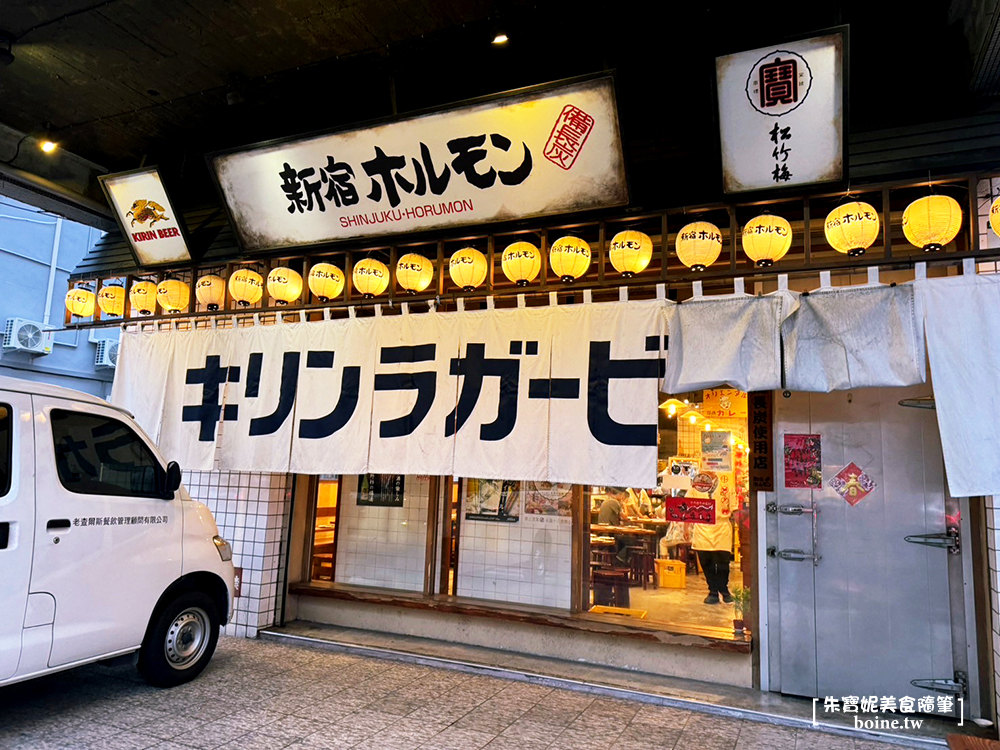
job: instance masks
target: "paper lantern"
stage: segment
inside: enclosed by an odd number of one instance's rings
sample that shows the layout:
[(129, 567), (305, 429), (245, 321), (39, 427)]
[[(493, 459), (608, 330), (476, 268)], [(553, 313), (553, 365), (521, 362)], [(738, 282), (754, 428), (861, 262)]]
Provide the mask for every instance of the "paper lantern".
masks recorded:
[(66, 295), (65, 300), (65, 305), (68, 311), (73, 315), (80, 317), (90, 317), (95, 313), (96, 299), (94, 293), (84, 288), (77, 287), (69, 290)]
[(483, 283), (487, 275), (487, 259), (482, 253), (474, 248), (468, 247), (456, 251), (449, 260), (449, 274), (453, 282), (465, 291), (472, 291)]
[(298, 299), (302, 293), (303, 283), (301, 275), (289, 267), (278, 267), (271, 270), (268, 275), (266, 285), (268, 293), (279, 305), (285, 305)]
[(150, 315), (155, 308), (157, 293), (157, 286), (151, 282), (147, 281), (140, 281), (133, 284), (129, 292), (129, 298), (132, 308), (137, 311), (141, 315)]
[(928, 252), (940, 250), (956, 237), (962, 226), (962, 211), (957, 201), (946, 195), (928, 195), (913, 202), (903, 211), (902, 226), (905, 237), (911, 244)]
[(398, 258), (396, 269), (396, 277), (401, 287), (409, 293), (413, 294), (424, 291), (430, 284), (434, 276), (434, 268), (432, 262), (421, 254), (411, 253)]
[(631, 230), (626, 230), (616, 234), (609, 243), (608, 256), (613, 267), (627, 279), (645, 270), (651, 260), (653, 248), (652, 242), (649, 236), (642, 232)]
[(824, 229), (826, 240), (836, 251), (855, 257), (863, 255), (879, 236), (880, 222), (877, 211), (869, 203), (853, 201), (839, 206), (829, 213), (825, 222)]
[(990, 210), (990, 225), (996, 235), (1000, 236), (1000, 196), (992, 204)]
[(386, 265), (373, 258), (364, 258), (355, 265), (352, 276), (355, 289), (362, 293), (364, 299), (370, 299), (384, 292), (388, 286), (389, 280), (389, 270)]
[(186, 283), (178, 279), (168, 278), (160, 283), (157, 287), (157, 300), (164, 311), (171, 313), (175, 313), (187, 309), (190, 299), (190, 289)]
[(214, 274), (209, 274), (199, 278), (195, 286), (195, 292), (197, 301), (203, 305), (210, 311), (218, 311), (225, 301), (225, 295), (226, 281), (221, 277)]
[(264, 281), (260, 274), (248, 268), (240, 268), (230, 276), (228, 286), (230, 294), (239, 306), (247, 307), (256, 303), (262, 298), (264, 289)]
[(712, 223), (703, 221), (697, 221), (685, 225), (679, 232), (675, 241), (675, 249), (679, 260), (687, 267), (696, 272), (703, 271), (718, 259), (722, 249), (722, 237), (720, 229)]
[(120, 317), (124, 315), (125, 299), (125, 290), (123, 286), (116, 284), (109, 284), (101, 288), (97, 295), (97, 302), (103, 313), (111, 316)]
[(742, 233), (742, 243), (745, 254), (754, 261), (757, 267), (768, 267), (783, 257), (791, 247), (792, 231), (789, 222), (782, 217), (770, 214), (762, 214), (750, 220), (744, 227)]
[(308, 277), (308, 285), (310, 290), (320, 301), (325, 303), (341, 294), (345, 285), (345, 277), (343, 271), (338, 267), (332, 264), (323, 262), (313, 265), (310, 269)]
[(541, 254), (538, 248), (528, 242), (520, 241), (511, 244), (503, 251), (501, 262), (502, 269), (506, 277), (520, 286), (525, 286), (537, 277), (541, 269)]
[(567, 236), (559, 239), (550, 247), (549, 257), (551, 268), (565, 283), (570, 283), (584, 275), (590, 266), (592, 257), (590, 245), (583, 240), (572, 236)]

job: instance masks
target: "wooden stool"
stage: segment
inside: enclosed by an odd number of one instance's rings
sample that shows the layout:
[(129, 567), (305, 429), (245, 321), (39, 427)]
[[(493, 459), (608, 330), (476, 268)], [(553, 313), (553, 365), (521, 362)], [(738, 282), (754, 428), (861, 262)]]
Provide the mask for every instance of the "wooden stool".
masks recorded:
[(591, 549), (591, 564), (594, 566), (610, 568), (614, 566), (615, 559), (613, 550), (605, 549)]
[(630, 608), (629, 589), (629, 569), (596, 569), (592, 571), (594, 598), (594, 605)]
[(640, 583), (645, 591), (649, 582), (656, 588), (657, 584), (655, 570), (655, 555), (644, 547), (628, 547), (631, 577), (634, 583)]

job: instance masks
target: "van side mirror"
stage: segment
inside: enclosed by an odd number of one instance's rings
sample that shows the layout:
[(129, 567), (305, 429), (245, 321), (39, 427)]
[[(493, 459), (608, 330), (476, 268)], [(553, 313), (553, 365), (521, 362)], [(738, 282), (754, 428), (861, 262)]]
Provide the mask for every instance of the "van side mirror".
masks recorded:
[(170, 498), (176, 490), (180, 487), (182, 479), (180, 465), (175, 461), (170, 461), (167, 466), (163, 480), (163, 495)]

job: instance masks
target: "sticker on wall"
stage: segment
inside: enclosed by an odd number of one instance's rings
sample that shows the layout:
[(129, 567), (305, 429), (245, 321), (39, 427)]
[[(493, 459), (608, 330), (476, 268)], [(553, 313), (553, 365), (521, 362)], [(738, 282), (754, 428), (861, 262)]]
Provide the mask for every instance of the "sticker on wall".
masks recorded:
[(665, 519), (672, 522), (715, 525), (716, 520), (716, 502), (710, 498), (667, 497), (663, 499), (665, 504)]
[(727, 431), (704, 431), (702, 435), (702, 443), (701, 448), (703, 469), (718, 472), (727, 472), (732, 471), (732, 464), (731, 433)]
[(241, 588), (243, 576), (243, 571), (241, 567), (234, 567), (234, 598), (237, 598), (241, 596)]
[(829, 481), (829, 485), (846, 501), (852, 506), (856, 505), (878, 487), (873, 479), (852, 461)]
[(515, 523), (519, 520), (519, 510), (520, 494), (517, 481), (500, 480), (468, 479), (466, 486), (466, 499), (465, 516), (466, 520)]
[(532, 522), (544, 525), (572, 524), (572, 507), (573, 485), (535, 481), (522, 482), (525, 522)]
[(394, 507), (401, 508), (404, 504), (404, 475), (390, 474), (364, 474), (361, 478), (357, 496), (357, 505), (372, 507)]
[(822, 485), (821, 450), (821, 436), (814, 434), (785, 434), (783, 451), (785, 466), (785, 488), (819, 489)]

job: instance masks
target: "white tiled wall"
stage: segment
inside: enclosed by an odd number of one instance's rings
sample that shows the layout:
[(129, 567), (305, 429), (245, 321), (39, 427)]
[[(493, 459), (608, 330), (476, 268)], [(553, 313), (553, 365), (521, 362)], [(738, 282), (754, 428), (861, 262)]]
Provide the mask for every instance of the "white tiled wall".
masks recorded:
[(516, 523), (462, 520), (461, 525), (457, 592), (459, 596), (569, 609), (571, 605), (571, 568), (572, 524), (541, 525), (523, 517)]
[(235, 613), (224, 632), (228, 635), (256, 637), (258, 630), (274, 624), (278, 620), (284, 583), (286, 532), (290, 507), (290, 489), (292, 485), (288, 475), (214, 471), (210, 472), (185, 472), (184, 483), (193, 498), (206, 504), (214, 515), (221, 535), (233, 546), (233, 564), (243, 571), (241, 594), (235, 601)]
[(1000, 536), (1000, 499), (993, 497), (986, 497), (986, 515), (989, 574), (989, 582), (992, 630), (991, 637), (993, 652), (994, 682), (998, 692), (995, 698), (997, 707), (1000, 708), (1000, 573), (1000, 553), (998, 553), (998, 536)]
[(426, 476), (406, 476), (404, 482), (404, 507), (398, 508), (359, 506), (357, 502), (358, 476), (345, 476), (339, 510), (337, 552), (335, 571), (336, 582), (340, 583), (415, 591), (423, 591), (430, 478)]

